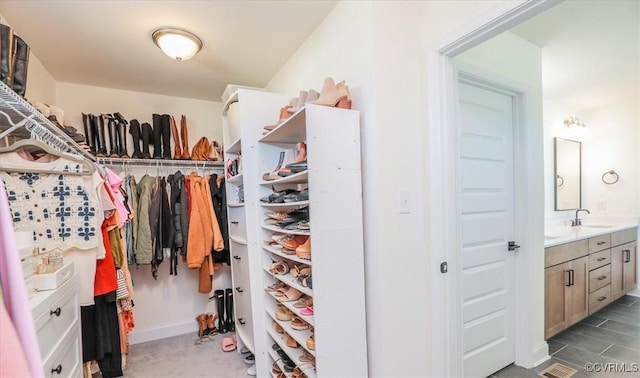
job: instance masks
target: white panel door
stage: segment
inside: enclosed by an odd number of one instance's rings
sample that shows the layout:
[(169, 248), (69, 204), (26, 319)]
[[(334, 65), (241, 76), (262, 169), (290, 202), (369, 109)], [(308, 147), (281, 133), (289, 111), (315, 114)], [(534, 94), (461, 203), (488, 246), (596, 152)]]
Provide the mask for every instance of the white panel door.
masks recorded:
[(460, 81), (459, 86), (459, 109), (460, 119), (459, 142), (459, 215), (460, 234), (459, 253), (461, 264), (459, 281), (461, 285), (462, 343), (463, 372), (465, 377), (485, 377), (515, 361), (514, 316), (515, 307), (514, 286), (514, 252), (508, 251), (507, 243), (514, 240), (514, 171), (513, 142), (514, 124), (513, 97), (496, 91)]

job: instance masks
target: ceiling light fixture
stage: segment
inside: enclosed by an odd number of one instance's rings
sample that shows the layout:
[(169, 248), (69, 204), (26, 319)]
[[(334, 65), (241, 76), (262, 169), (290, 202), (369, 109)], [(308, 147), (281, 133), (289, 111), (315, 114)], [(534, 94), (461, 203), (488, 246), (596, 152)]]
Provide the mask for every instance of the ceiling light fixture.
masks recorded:
[(570, 116), (570, 117), (564, 120), (564, 125), (568, 127), (575, 126), (586, 127), (586, 125), (582, 119), (572, 116)]
[(188, 60), (194, 57), (199, 52), (203, 45), (201, 40), (193, 34), (184, 30), (173, 28), (163, 28), (155, 30), (152, 34), (152, 38), (155, 44), (169, 57), (179, 62)]

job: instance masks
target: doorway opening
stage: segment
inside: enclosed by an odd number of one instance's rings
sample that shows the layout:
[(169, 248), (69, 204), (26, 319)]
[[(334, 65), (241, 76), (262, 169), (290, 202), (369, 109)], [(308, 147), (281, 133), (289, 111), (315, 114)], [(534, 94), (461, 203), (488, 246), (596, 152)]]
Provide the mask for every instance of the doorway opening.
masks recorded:
[[(548, 359), (548, 347), (543, 337), (544, 315), (544, 290), (534, 290), (544, 286), (544, 255), (533, 251), (543, 251), (543, 207), (544, 203), (541, 110), (540, 100), (535, 101), (536, 93), (525, 85), (502, 85), (513, 91), (509, 94), (503, 93), (503, 102), (510, 98), (514, 112), (511, 126), (514, 133), (512, 137), (506, 136), (513, 144), (512, 164), (513, 206), (513, 237), (522, 250), (515, 255), (508, 255), (506, 242), (500, 252), (504, 259), (491, 261), (487, 260), (465, 272), (465, 248), (482, 248), (497, 241), (501, 244), (512, 236), (504, 233), (500, 238), (490, 237), (479, 244), (469, 244), (465, 237), (465, 200), (462, 195), (466, 178), (463, 159), (468, 147), (458, 127), (461, 117), (459, 100), (462, 95), (462, 87), (458, 88), (458, 72), (455, 59), (474, 47), (557, 4), (557, 2), (544, 1), (512, 4), (494, 12), (491, 19), (481, 26), (467, 30), (460, 30), (428, 53), (427, 84), (428, 119), (430, 124), (428, 165), (431, 176), (444, 178), (429, 182), (430, 203), (439, 205), (430, 207), (430, 219), (438, 219), (438, 224), (431, 222), (431, 245), (433, 267), (447, 261), (449, 274), (434, 273), (432, 281), (432, 302), (445, 304), (433, 316), (432, 334), (433, 338), (432, 358), (434, 376), (467, 376), (487, 373), (487, 370), (465, 371), (463, 361), (467, 361), (501, 343), (502, 337), (481, 337), (480, 333), (502, 329), (506, 338), (509, 331), (509, 318), (513, 320), (513, 342), (502, 345), (501, 358), (528, 368), (532, 367)], [(477, 272), (476, 281), (483, 282), (482, 274), (491, 270), (504, 272), (513, 288), (513, 306), (507, 319), (504, 307), (491, 307), (491, 302), (500, 298), (503, 288), (490, 287), (483, 293), (468, 293), (474, 282), (465, 280)], [(485, 310), (463, 326), (472, 307), (463, 310), (463, 301), (468, 294), (466, 304), (486, 303)], [(492, 364), (484, 364), (484, 369), (491, 369)], [(504, 360), (495, 364), (499, 370)], [(501, 83), (497, 77), (492, 83)], [(476, 369), (470, 363), (467, 369)], [(473, 327), (484, 322), (485, 326)], [(474, 214), (470, 218), (482, 218)], [(504, 225), (510, 222), (502, 219)]]

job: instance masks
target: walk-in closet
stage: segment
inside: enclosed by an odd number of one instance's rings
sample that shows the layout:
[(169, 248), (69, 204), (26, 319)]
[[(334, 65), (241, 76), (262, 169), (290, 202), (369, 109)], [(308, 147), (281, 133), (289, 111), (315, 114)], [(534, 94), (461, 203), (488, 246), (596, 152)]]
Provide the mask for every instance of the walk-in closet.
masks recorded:
[[(0, 276), (2, 283), (0, 377), (143, 377), (242, 376), (305, 377), (368, 376), (366, 327), (360, 116), (349, 83), (331, 71), (318, 76), (311, 84), (303, 80), (292, 94), (266, 86), (282, 65), (333, 8), (337, 2), (311, 2), (307, 6), (269, 3), (300, 18), (301, 35), (288, 37), (282, 51), (255, 62), (257, 55), (215, 40), (215, 31), (198, 12), (219, 12), (236, 19), (225, 22), (228, 37), (252, 19), (256, 9), (269, 9), (263, 4), (152, 2), (143, 3), (35, 1), (0, 6)], [(103, 26), (91, 27), (91, 19), (114, 23), (112, 15), (130, 16), (134, 12), (147, 23), (95, 38), (87, 48), (85, 36), (64, 35), (75, 28), (78, 33), (101, 32)], [(126, 56), (103, 55), (116, 45)], [(270, 27), (268, 39), (286, 35)], [(58, 38), (59, 57), (48, 48)], [(79, 57), (60, 64), (63, 55)], [(253, 36), (242, 37), (258, 49)]]

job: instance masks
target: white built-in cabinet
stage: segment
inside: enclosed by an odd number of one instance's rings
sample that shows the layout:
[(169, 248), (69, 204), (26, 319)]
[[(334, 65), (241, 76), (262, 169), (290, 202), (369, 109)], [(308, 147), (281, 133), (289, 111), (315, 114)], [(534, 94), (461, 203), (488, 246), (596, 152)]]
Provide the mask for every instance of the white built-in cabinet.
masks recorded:
[(54, 290), (37, 291), (29, 300), (31, 308), (41, 355), (45, 377), (82, 377), (82, 348), (80, 318), (80, 308), (78, 300), (79, 284), (78, 275), (75, 275)]
[[(282, 361), (273, 348), (276, 343), (308, 377), (364, 377), (368, 376), (366, 330), (360, 138), (360, 116), (358, 111), (313, 105), (306, 105), (268, 134), (263, 135), (263, 126), (276, 123), (280, 107), (287, 103), (287, 99), (279, 95), (264, 92), (241, 89), (227, 102), (223, 115), (223, 129), (226, 147), (225, 160), (242, 155), (242, 178), (227, 179), (227, 200), (230, 212), (242, 208), (234, 219), (246, 232), (246, 244), (231, 242), (233, 285), (242, 288), (246, 301), (236, 301), (236, 318), (245, 317), (245, 327), (251, 328), (253, 339), (249, 339), (249, 331), (237, 326), (238, 338), (256, 354), (257, 376), (270, 376), (274, 363), (282, 367)], [(295, 301), (282, 303), (314, 328), (315, 350), (307, 347), (310, 330), (298, 331), (291, 328), (290, 322), (278, 320), (274, 313), (279, 302), (266, 288), (279, 280), (313, 298), (314, 315), (308, 316), (300, 315), (300, 309), (293, 307)], [(300, 141), (306, 141), (308, 171), (273, 181), (262, 181), (262, 175), (276, 169), (281, 151), (295, 149)], [(279, 232), (311, 235), (311, 260), (300, 259), (270, 246), (268, 242), (275, 229)], [(286, 231), (265, 223), (265, 212), (287, 211), (309, 206), (311, 230)], [(304, 287), (289, 274), (275, 275), (269, 272), (272, 262), (286, 260), (291, 264), (312, 267), (312, 288)], [(309, 200), (300, 203), (268, 204), (259, 200), (276, 190), (308, 188)], [(274, 323), (278, 324), (297, 341), (298, 348), (287, 347), (282, 333), (275, 332)], [(316, 366), (298, 361), (304, 349), (316, 358)], [(239, 185), (243, 185), (244, 205), (233, 202)]]
[(259, 357), (260, 348), (256, 348), (255, 334), (263, 329), (260, 306), (256, 301), (261, 298), (254, 293), (261, 291), (261, 281), (254, 277), (260, 277), (260, 264), (256, 261), (260, 258), (257, 253), (260, 241), (256, 230), (259, 226), (258, 220), (248, 215), (256, 212), (249, 209), (256, 208), (257, 182), (255, 175), (257, 163), (256, 147), (263, 125), (274, 122), (273, 108), (277, 109), (284, 100), (282, 96), (259, 91), (240, 89), (231, 95), (224, 106), (222, 116), (224, 153), (225, 161), (239, 159), (237, 174), (226, 179), (226, 192), (232, 279), (234, 294), (234, 312), (237, 338), (240, 346), (244, 346)]

